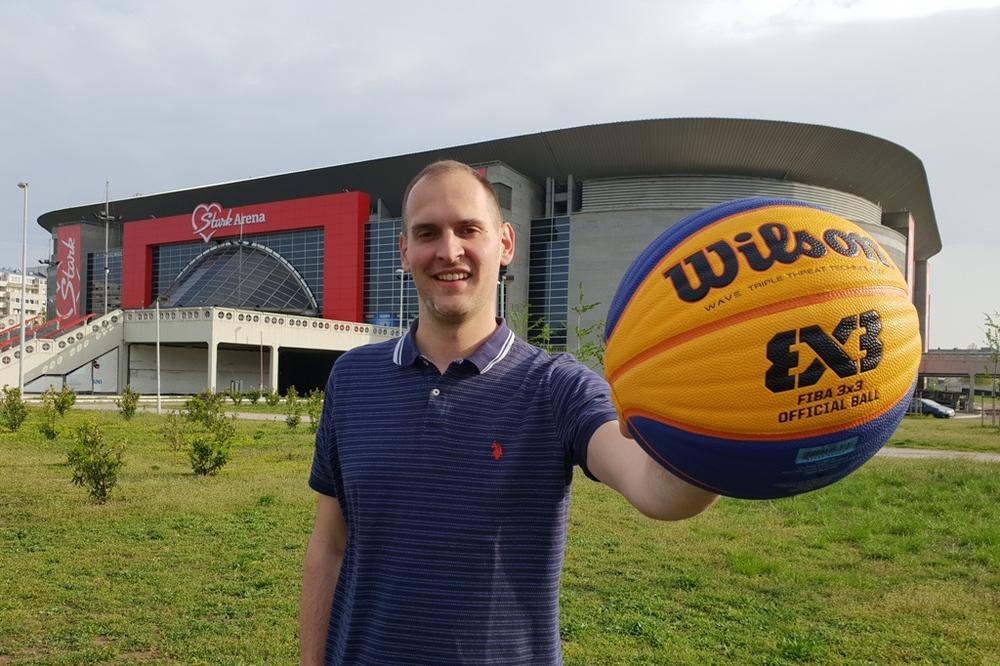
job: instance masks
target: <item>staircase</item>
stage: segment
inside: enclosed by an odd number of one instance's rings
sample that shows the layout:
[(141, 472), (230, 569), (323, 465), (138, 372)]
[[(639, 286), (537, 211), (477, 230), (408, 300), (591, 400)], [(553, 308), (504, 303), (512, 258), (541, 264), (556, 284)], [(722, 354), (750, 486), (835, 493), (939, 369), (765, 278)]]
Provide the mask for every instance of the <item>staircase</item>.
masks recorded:
[[(10, 316), (4, 319), (0, 324), (0, 349), (6, 348), (11, 341), (19, 340), (20, 326), (19, 318)], [(26, 331), (30, 331), (45, 321), (41, 314), (35, 314), (25, 320)]]
[[(123, 318), (121, 310), (114, 310), (102, 316), (87, 315), (70, 321), (54, 320), (38, 323), (27, 329), (24, 344), (24, 384), (44, 375), (57, 375), (64, 376), (121, 345), (123, 340)], [(21, 347), (19, 329), (11, 333), (6, 329), (0, 332), (0, 386), (17, 386)]]

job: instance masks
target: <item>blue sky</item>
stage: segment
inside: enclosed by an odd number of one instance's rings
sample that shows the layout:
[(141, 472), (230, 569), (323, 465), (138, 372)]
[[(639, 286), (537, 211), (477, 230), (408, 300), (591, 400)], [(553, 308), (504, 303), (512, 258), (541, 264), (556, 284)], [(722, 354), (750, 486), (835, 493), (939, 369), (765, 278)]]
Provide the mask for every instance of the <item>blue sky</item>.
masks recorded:
[(47, 236), (33, 220), (46, 211), (103, 200), (106, 179), (115, 198), (378, 157), (583, 124), (655, 117), (707, 116), (760, 118), (830, 125), (878, 135), (912, 150), (925, 164), (945, 249), (931, 260), (931, 347), (962, 347), (983, 342), (983, 313), (1000, 309), (993, 270), (1000, 237), (992, 196), (1000, 168), (1000, 134), (996, 131), (1000, 94), (1000, 0), (925, 1), (760, 1), (419, 3), (265, 2), (28, 2), (1, 0), (0, 9), (0, 229), (0, 265), (20, 266), (21, 180), (30, 181), (29, 264), (47, 255)]

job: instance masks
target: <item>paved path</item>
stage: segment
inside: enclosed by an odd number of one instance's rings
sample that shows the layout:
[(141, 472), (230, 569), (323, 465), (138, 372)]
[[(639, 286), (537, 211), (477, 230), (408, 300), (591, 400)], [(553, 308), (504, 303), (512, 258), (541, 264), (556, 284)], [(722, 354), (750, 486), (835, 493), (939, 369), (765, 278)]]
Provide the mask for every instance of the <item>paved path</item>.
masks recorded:
[(945, 459), (964, 459), (982, 462), (989, 462), (1000, 463), (1000, 454), (984, 452), (952, 451), (948, 450), (924, 449), (893, 447), (883, 447), (876, 455), (888, 457), (919, 459), (928, 459), (932, 458)]

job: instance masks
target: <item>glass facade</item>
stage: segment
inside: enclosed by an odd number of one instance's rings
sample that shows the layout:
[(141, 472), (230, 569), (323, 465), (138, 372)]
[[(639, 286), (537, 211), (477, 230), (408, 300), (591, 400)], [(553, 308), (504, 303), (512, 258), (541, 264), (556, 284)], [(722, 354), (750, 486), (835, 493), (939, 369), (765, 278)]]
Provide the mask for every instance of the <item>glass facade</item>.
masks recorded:
[(529, 338), (538, 339), (547, 326), (549, 344), (555, 350), (565, 350), (567, 341), (568, 284), (570, 241), (570, 219), (567, 215), (559, 217), (532, 220), (530, 229), (528, 298)]
[[(323, 229), (316, 228), (284, 232), (247, 235), (243, 237), (243, 242), (251, 242), (265, 247), (276, 253), (289, 263), (302, 278), (317, 302), (318, 311), (322, 313), (323, 301)], [(152, 295), (154, 299), (166, 292), (189, 263), (212, 246), (201, 241), (161, 246), (153, 248), (152, 272)], [(227, 241), (218, 241), (214, 245), (221, 245)], [(236, 274), (241, 270), (237, 262)]]
[(304, 281), (286, 260), (272, 250), (256, 243), (235, 241), (228, 241), (207, 249), (189, 264), (161, 297), (165, 307), (183, 307), (204, 305), (230, 307), (317, 316), (317, 302)]
[(411, 320), (417, 316), (418, 306), (417, 294), (409, 274), (399, 273), (400, 263), (398, 241), (401, 229), (401, 218), (369, 222), (365, 228), (364, 293), (364, 320), (368, 323), (384, 326), (399, 326), (401, 307), (403, 325), (407, 326)]
[(107, 290), (108, 305), (105, 311), (104, 296), (105, 283), (104, 272), (104, 252), (88, 253), (87, 258), (86, 280), (87, 288), (85, 312), (101, 315), (108, 311), (119, 308), (121, 304), (121, 282), (122, 252), (120, 248), (107, 252), (108, 269)]

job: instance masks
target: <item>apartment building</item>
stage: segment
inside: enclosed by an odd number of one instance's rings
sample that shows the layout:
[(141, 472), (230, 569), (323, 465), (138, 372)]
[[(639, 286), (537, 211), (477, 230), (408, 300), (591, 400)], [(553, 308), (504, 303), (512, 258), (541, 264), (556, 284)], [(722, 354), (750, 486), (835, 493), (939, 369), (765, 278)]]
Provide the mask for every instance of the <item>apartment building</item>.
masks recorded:
[[(0, 269), (0, 317), (20, 317), (21, 313), (22, 282), (24, 279), (19, 270), (7, 269)], [(29, 273), (26, 278), (25, 289), (25, 302), (24, 306), (25, 316), (29, 318), (40, 314), (44, 317), (46, 312), (47, 281), (45, 275), (33, 274)]]

